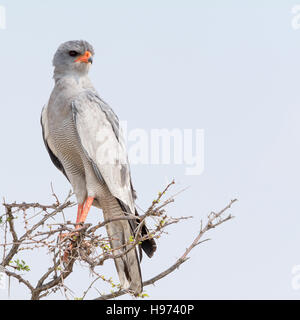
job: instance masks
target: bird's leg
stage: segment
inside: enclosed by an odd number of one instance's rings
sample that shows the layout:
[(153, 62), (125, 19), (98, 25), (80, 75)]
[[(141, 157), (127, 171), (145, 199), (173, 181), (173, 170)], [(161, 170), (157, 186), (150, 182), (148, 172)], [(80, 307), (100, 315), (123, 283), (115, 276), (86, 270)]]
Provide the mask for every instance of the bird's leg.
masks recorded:
[(94, 199), (94, 197), (88, 197), (85, 203), (81, 214), (79, 219), (80, 220), (75, 223), (78, 223), (75, 228), (76, 229), (80, 228), (79, 224), (84, 223), (86, 219), (90, 209), (93, 203)]
[(84, 203), (80, 204), (78, 206), (77, 216), (75, 229), (78, 229), (79, 227), (79, 225), (82, 213), (84, 207)]
[[(80, 224), (85, 222), (86, 219), (89, 211), (93, 203), (94, 199), (94, 197), (88, 197), (85, 202), (84, 204), (79, 204), (78, 207), (77, 217), (75, 230), (79, 229), (80, 228)], [(69, 246), (69, 247), (64, 253), (63, 260), (64, 262), (68, 262), (69, 254), (71, 251), (73, 247), (72, 242)], [(73, 235), (73, 233), (68, 234), (71, 235)]]
[[(80, 226), (79, 225), (83, 209), (84, 205), (84, 203), (80, 204), (78, 204), (77, 216), (75, 229), (78, 229)], [(62, 240), (67, 237), (70, 236), (74, 235), (76, 233), (70, 232), (69, 233), (65, 233), (60, 235), (60, 240)]]
[[(81, 228), (80, 227), (79, 225), (81, 217), (84, 205), (84, 203), (80, 204), (78, 204), (77, 216), (75, 229)], [(70, 247), (64, 252), (63, 261), (66, 262), (68, 261), (69, 254), (73, 248), (72, 243), (68, 246)], [(68, 236), (72, 236), (76, 234), (77, 233), (71, 232), (70, 233), (62, 234), (60, 236), (60, 240), (62, 240), (66, 237)]]

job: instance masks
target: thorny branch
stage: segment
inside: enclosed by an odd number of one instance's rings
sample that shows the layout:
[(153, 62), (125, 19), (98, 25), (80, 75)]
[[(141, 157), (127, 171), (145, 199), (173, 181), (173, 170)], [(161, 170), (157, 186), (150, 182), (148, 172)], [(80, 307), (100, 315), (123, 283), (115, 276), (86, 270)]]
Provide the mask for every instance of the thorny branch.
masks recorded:
[[(182, 217), (176, 218), (168, 216), (166, 212), (166, 206), (174, 201), (176, 195), (170, 197), (163, 201), (164, 196), (175, 183), (173, 180), (157, 197), (151, 204), (146, 212), (138, 217), (139, 223), (135, 235), (123, 246), (121, 255), (114, 252), (121, 248), (111, 249), (110, 244), (110, 239), (101, 235), (99, 231), (107, 224), (119, 220), (137, 219), (137, 216), (127, 214), (110, 220), (100, 222), (96, 225), (87, 224), (81, 225), (79, 229), (74, 232), (75, 224), (65, 220), (63, 210), (75, 206), (70, 200), (72, 193), (70, 192), (64, 201), (61, 203), (51, 187), (55, 203), (50, 205), (42, 205), (38, 203), (15, 203), (9, 204), (4, 201), (5, 214), (0, 215), (0, 248), (3, 258), (0, 264), (8, 276), (14, 278), (27, 287), (30, 292), (32, 300), (38, 300), (58, 291), (61, 290), (67, 299), (72, 292), (65, 284), (65, 280), (72, 274), (74, 263), (78, 261), (87, 264), (94, 277), (80, 299), (85, 299), (89, 291), (93, 288), (97, 290), (95, 284), (99, 279), (112, 286), (113, 292), (109, 294), (102, 294), (95, 300), (108, 300), (129, 293), (111, 280), (100, 274), (96, 269), (101, 267), (106, 260), (118, 258), (137, 247), (144, 240), (150, 238), (158, 239), (165, 233), (165, 229), (171, 225), (193, 217)], [(188, 255), (194, 248), (209, 239), (202, 240), (203, 236), (210, 230), (233, 218), (233, 216), (227, 212), (236, 200), (232, 200), (226, 207), (217, 213), (212, 212), (208, 215), (205, 226), (201, 220), (199, 233), (177, 261), (164, 271), (152, 278), (142, 283), (144, 287), (150, 285), (167, 276), (189, 259)], [(52, 264), (48, 269), (39, 275), (39, 279), (34, 286), (23, 274), (31, 270), (23, 260), (17, 259), (17, 255), (23, 250), (37, 250), (41, 248), (47, 249), (48, 254), (52, 256)], [(141, 227), (150, 218), (154, 224), (148, 235), (141, 236)], [(15, 222), (16, 218), (22, 218), (22, 229), (23, 233), (20, 237), (20, 223), (16, 226)], [(63, 262), (63, 256), (67, 249), (70, 255), (67, 263)], [(53, 218), (63, 222), (53, 223)], [(62, 237), (62, 233), (68, 233), (67, 237)], [(141, 293), (140, 297), (147, 296)]]

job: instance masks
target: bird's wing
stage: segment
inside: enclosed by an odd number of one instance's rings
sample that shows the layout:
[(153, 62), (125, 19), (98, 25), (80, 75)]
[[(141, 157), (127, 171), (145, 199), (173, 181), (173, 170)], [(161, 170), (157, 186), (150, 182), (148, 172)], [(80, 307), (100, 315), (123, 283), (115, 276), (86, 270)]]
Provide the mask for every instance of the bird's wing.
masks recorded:
[(112, 195), (128, 206), (133, 215), (135, 211), (134, 200), (134, 195), (131, 182), (130, 171), (124, 139), (119, 124), (119, 120), (110, 107), (93, 91), (87, 91), (77, 97), (72, 102), (72, 111), (74, 120), (83, 150), (92, 163), (95, 172), (99, 179), (104, 180)]
[(44, 143), (48, 152), (53, 163), (66, 177), (69, 180), (62, 164), (58, 158), (55, 153), (55, 148), (52, 146), (51, 148), (51, 144), (48, 140), (49, 133), (48, 126), (47, 107), (48, 106), (44, 106), (42, 110), (40, 122), (41, 122), (42, 130), (42, 134)]

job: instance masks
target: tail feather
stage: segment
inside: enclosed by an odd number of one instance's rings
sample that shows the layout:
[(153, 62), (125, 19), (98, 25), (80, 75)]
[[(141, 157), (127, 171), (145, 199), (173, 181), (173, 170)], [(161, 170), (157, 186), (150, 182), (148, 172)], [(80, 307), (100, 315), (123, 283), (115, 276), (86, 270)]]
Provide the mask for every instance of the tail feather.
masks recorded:
[[(156, 250), (157, 247), (154, 239), (148, 239), (141, 242), (140, 248), (146, 253), (149, 258), (151, 258)], [(130, 220), (129, 223), (130, 223), (131, 229), (135, 236), (135, 231), (140, 221), (139, 219), (135, 220)], [(127, 206), (119, 200), (117, 199), (118, 202), (123, 212), (130, 212), (130, 210), (128, 206)], [(141, 235), (144, 236), (149, 234), (149, 231), (145, 224), (144, 224), (142, 228), (141, 229)], [(141, 250), (139, 250), (140, 256), (140, 260), (142, 260), (142, 254)], [(133, 213), (137, 216), (140, 216), (135, 208), (135, 213)]]
[[(136, 295), (142, 292), (142, 279), (140, 265), (136, 249), (134, 248), (128, 252), (121, 257), (114, 259), (115, 264), (122, 287), (131, 291)], [(123, 253), (130, 248), (130, 239), (133, 235), (129, 222), (125, 220), (121, 220), (119, 221), (111, 222), (106, 225), (107, 232), (110, 239), (111, 248), (114, 249), (113, 254), (118, 255)], [(114, 198), (114, 203), (111, 202), (103, 208), (104, 219), (107, 220), (112, 218), (117, 217), (122, 215), (123, 211), (118, 202)]]
[[(149, 258), (151, 258), (156, 250), (157, 247), (154, 239), (149, 239), (142, 241), (141, 246), (141, 247), (145, 253), (146, 253)], [(144, 236), (149, 234), (149, 231), (145, 224), (144, 226), (143, 224), (143, 228), (142, 226), (141, 231), (142, 236)], [(138, 213), (136, 209), (134, 214), (138, 216)]]

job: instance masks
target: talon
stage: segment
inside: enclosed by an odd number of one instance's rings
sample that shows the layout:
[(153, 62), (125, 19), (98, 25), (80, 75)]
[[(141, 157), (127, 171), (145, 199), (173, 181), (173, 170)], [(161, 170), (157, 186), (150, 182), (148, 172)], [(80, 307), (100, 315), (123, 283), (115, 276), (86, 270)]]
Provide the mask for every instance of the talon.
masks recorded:
[[(68, 233), (60, 234), (58, 237), (61, 242), (65, 240), (68, 240), (68, 238), (72, 241), (74, 236), (78, 235), (77, 232), (70, 232)], [(71, 243), (70, 242), (68, 249), (65, 250), (62, 259), (64, 263), (68, 263), (69, 261), (69, 257), (71, 252), (73, 248), (73, 244)]]
[(62, 259), (64, 263), (68, 263), (69, 259), (70, 250), (68, 249), (66, 250), (65, 251), (63, 257), (63, 259)]
[(76, 232), (71, 232), (67, 233), (63, 233), (58, 236), (60, 241), (62, 241), (66, 238), (70, 238), (70, 240), (74, 240), (71, 238), (74, 236), (78, 236), (78, 233)]
[[(81, 224), (85, 222), (86, 218), (94, 199), (93, 197), (88, 197), (85, 203), (81, 204), (78, 205), (77, 218), (76, 223), (75, 230), (80, 229), (81, 225)], [(80, 234), (76, 231), (72, 232), (66, 233), (61, 233), (58, 237), (61, 242), (65, 240), (65, 239), (69, 239), (72, 241), (77, 240), (72, 237), (77, 236)], [(73, 248), (73, 244), (71, 243), (68, 248), (64, 252), (63, 257), (63, 261), (64, 263), (68, 263), (70, 254)], [(85, 243), (86, 248), (89, 253), (89, 255), (91, 251), (88, 244)]]
[(69, 244), (68, 248), (64, 251), (63, 258), (64, 259), (62, 259), (64, 263), (68, 263), (69, 261), (69, 257), (71, 253), (73, 248), (73, 244), (71, 244), (73, 243)]

